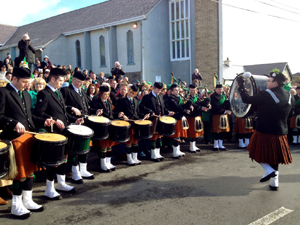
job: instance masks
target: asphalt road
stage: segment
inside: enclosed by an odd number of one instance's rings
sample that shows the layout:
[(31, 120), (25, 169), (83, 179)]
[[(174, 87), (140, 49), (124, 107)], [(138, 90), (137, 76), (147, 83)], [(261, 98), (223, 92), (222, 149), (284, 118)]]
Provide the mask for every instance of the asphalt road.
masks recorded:
[[(132, 167), (126, 166), (126, 160), (113, 160), (117, 166), (117, 171), (109, 173), (99, 173), (99, 163), (95, 153), (91, 152), (89, 159), (89, 170), (95, 174), (95, 179), (86, 181), (80, 185), (76, 185), (77, 194), (62, 194), (64, 200), (56, 201), (51, 201), (44, 199), (45, 181), (45, 172), (38, 173), (34, 187), (34, 200), (46, 207), (45, 211), (40, 213), (33, 213), (29, 219), (22, 221), (12, 219), (10, 215), (11, 200), (8, 205), (0, 206), (0, 225), (13, 224), (111, 224), (193, 224), (228, 224), (233, 225), (252, 224), (270, 224), (265, 221), (276, 221), (272, 224), (300, 224), (299, 181), (300, 146), (291, 146), (293, 164), (279, 166), (280, 176), (280, 186), (278, 191), (269, 191), (268, 182), (260, 184), (259, 179), (263, 175), (263, 171), (259, 164), (250, 160), (246, 150), (237, 149), (235, 144), (225, 144), (230, 148), (225, 152), (215, 152), (210, 150), (211, 146), (203, 144), (197, 145), (202, 149), (201, 153), (194, 154), (188, 153), (188, 144), (184, 144), (182, 150), (186, 152), (186, 156), (177, 160), (171, 158), (171, 151), (165, 149), (162, 154), (167, 157), (163, 162), (155, 163), (145, 159), (141, 165)], [(260, 222), (252, 223), (259, 220)]]

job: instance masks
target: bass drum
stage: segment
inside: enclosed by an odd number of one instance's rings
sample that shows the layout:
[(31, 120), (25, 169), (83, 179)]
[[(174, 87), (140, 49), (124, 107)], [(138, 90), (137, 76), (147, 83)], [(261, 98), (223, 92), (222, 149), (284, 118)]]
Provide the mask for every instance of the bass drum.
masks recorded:
[[(243, 76), (243, 74), (240, 74), (236, 76), (236, 77), (233, 81), (230, 92), (230, 97), (229, 99), (231, 107), (231, 110), (234, 115), (239, 118), (253, 116), (254, 113), (256, 109), (253, 105), (245, 103), (242, 100), (240, 94), (238, 90), (239, 86), (238, 87), (237, 79), (239, 76)], [(261, 91), (263, 91), (267, 89), (267, 85), (266, 83), (269, 77), (265, 75), (253, 75), (249, 78), (245, 79), (245, 87), (247, 91), (250, 96), (254, 96), (258, 94)]]

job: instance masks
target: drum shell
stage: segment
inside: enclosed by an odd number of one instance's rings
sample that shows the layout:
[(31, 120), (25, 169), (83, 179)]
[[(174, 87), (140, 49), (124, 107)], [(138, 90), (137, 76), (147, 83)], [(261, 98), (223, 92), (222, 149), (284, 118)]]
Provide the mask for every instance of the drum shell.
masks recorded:
[(176, 120), (175, 123), (164, 123), (160, 120), (158, 118), (157, 123), (157, 131), (159, 134), (160, 135), (167, 136), (171, 136), (175, 134), (175, 132)]
[(9, 151), (10, 143), (7, 141), (0, 141), (6, 144), (8, 145), (4, 148), (0, 149), (0, 179), (1, 179), (7, 175), (9, 170), (10, 161), (9, 160)]
[(148, 139), (153, 137), (152, 124), (152, 123), (143, 125), (139, 124), (134, 124), (134, 137), (137, 139)]
[(64, 163), (66, 159), (65, 154), (65, 148), (68, 142), (68, 138), (66, 136), (66, 139), (62, 141), (52, 142), (40, 140), (34, 137), (35, 139), (34, 147), (32, 151), (31, 157), (31, 161), (36, 164), (38, 165), (45, 166), (58, 166)]
[(110, 124), (109, 129), (109, 138), (111, 141), (123, 143), (124, 142), (126, 142), (130, 140), (130, 125), (126, 126), (117, 126)]
[(103, 140), (108, 138), (109, 136), (109, 128), (110, 122), (106, 123), (101, 123), (92, 121), (88, 119), (87, 120), (87, 126), (93, 130), (94, 132), (93, 140)]
[(68, 139), (67, 149), (69, 153), (78, 154), (85, 154), (89, 152), (90, 150), (90, 142), (94, 134), (94, 131), (92, 134), (88, 135), (81, 135), (75, 134), (71, 132), (67, 129)]

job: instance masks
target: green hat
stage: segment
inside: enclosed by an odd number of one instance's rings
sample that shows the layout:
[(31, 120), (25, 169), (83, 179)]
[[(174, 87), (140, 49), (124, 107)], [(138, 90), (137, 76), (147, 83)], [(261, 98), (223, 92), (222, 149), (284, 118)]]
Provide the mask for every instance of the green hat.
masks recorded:
[(212, 92), (212, 91), (208, 91), (207, 94), (213, 93)]
[(147, 84), (152, 85), (152, 82), (147, 82)]
[(171, 86), (171, 84), (168, 84), (167, 87), (167, 91), (169, 91)]

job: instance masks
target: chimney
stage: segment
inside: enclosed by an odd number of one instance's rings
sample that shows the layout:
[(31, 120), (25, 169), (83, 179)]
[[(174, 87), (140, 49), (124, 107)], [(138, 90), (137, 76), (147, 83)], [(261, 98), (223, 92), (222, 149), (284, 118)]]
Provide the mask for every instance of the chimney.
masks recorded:
[(231, 63), (231, 60), (230, 62), (228, 57), (226, 58), (228, 59), (224, 61), (224, 64), (228, 67), (232, 66), (230, 65)]

